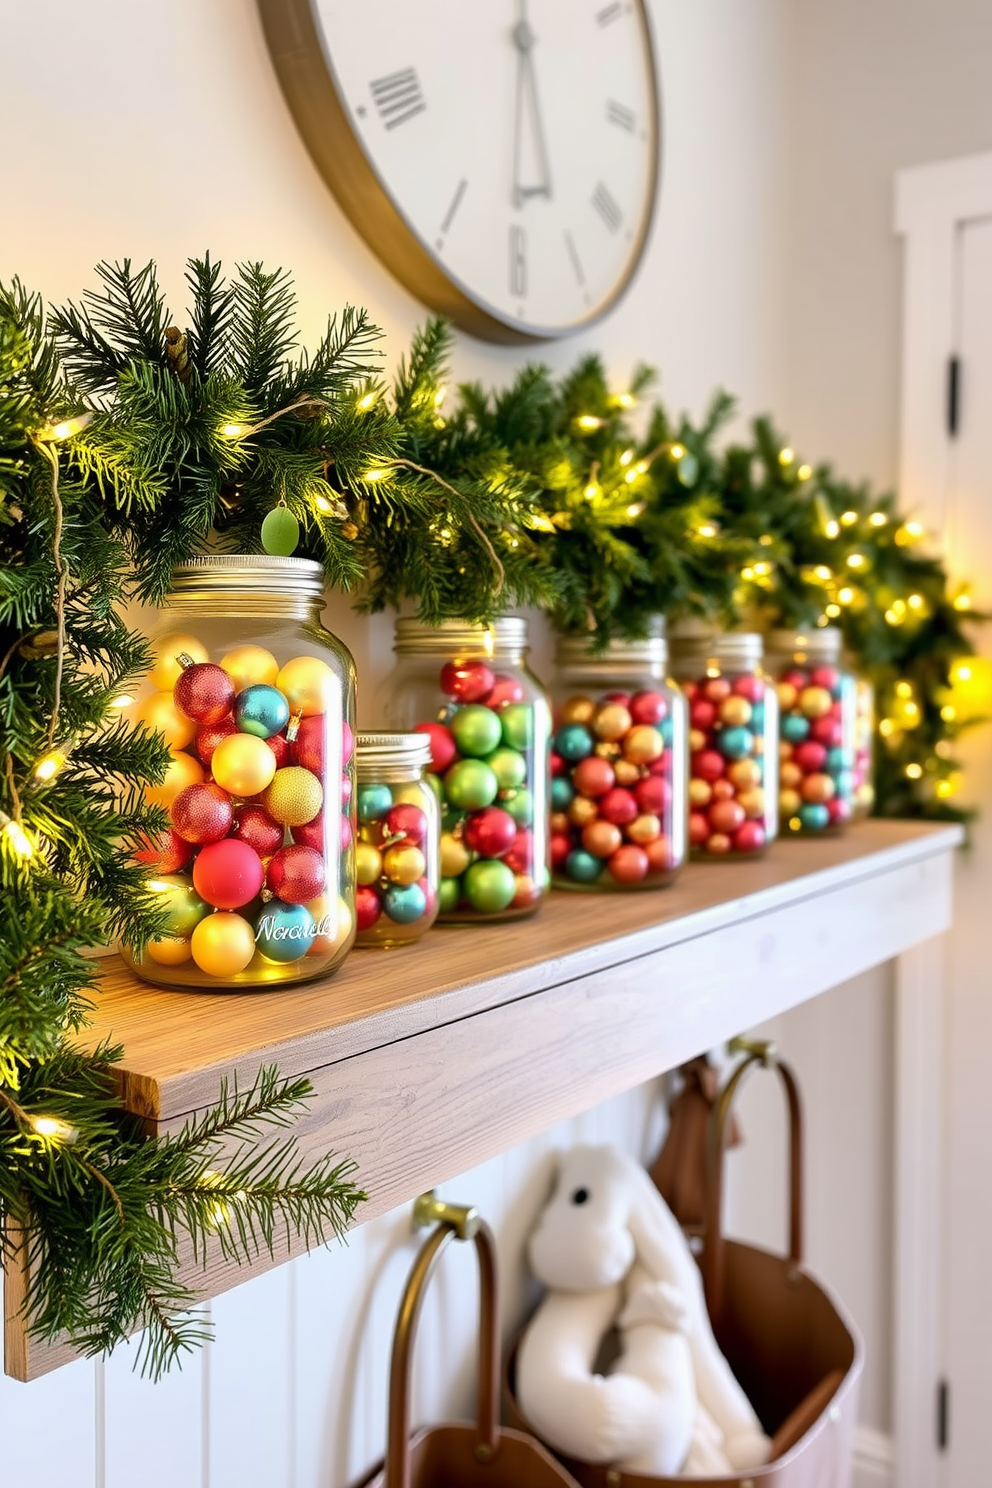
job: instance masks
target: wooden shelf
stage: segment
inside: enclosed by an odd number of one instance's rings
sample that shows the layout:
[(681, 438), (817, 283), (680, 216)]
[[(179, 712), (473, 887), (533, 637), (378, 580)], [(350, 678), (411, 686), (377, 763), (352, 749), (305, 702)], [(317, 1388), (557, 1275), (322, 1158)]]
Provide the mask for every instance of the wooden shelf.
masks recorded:
[[(560, 1121), (648, 1078), (947, 929), (951, 918), (952, 851), (963, 835), (957, 826), (868, 821), (841, 838), (782, 841), (759, 863), (693, 865), (670, 890), (619, 895), (555, 893), (536, 918), (514, 924), (440, 930), (409, 950), (355, 952), (336, 976), (295, 990), (231, 994), (165, 992), (140, 983), (116, 957), (107, 960), (90, 1041), (111, 1038), (125, 1047), (120, 1072), (123, 1103), (155, 1132), (174, 1130), (190, 1114), (212, 1103), (224, 1076), (250, 1082), (261, 1063), (277, 1063), (283, 1076), (308, 1074), (316, 1094), (298, 1129), (304, 1152), (353, 1155), (370, 1198), (358, 1215), (363, 1222)], [(9, 1311), (16, 1288), (8, 1277), (7, 1369), (24, 1379), (62, 1362), (64, 1351), (29, 1348)], [(212, 1296), (287, 1258), (288, 1252), (243, 1271), (212, 1255), (205, 1271), (187, 1272), (204, 1296)]]

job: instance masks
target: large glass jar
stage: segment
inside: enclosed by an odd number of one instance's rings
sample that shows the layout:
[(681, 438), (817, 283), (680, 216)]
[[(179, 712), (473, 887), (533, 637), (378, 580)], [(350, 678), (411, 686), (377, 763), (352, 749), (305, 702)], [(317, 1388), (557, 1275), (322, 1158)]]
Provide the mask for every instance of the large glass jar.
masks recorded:
[(504, 617), (488, 628), (450, 620), (435, 628), (409, 617), (396, 620), (395, 651), (398, 663), (379, 691), (376, 707), (378, 720), (385, 728), (421, 731), (431, 739), (432, 777), (442, 809), (440, 923), (456, 923), (515, 918), (535, 912), (548, 889), (548, 799), (551, 711), (544, 689), (526, 667), (527, 627), (523, 617)]
[(874, 778), (874, 751), (876, 720), (875, 709), (875, 693), (873, 684), (866, 676), (855, 675), (855, 712), (852, 819), (863, 819), (869, 816), (873, 810), (875, 797)]
[(356, 844), (356, 945), (386, 948), (409, 944), (420, 938), (434, 922), (438, 912), (440, 811), (437, 795), (423, 777), (431, 762), (431, 740), (422, 733), (358, 733), (356, 759), (358, 838)]
[(354, 940), (354, 665), (348, 650), (320, 624), (323, 578), (320, 564), (300, 558), (219, 555), (191, 560), (175, 569), (166, 614), (152, 639), (155, 661), (129, 715), (165, 736), (173, 756), (164, 784), (147, 792), (169, 814), (169, 825), (159, 839), (146, 843), (137, 856), (148, 867), (148, 882), (168, 910), (168, 932), (137, 956), (125, 946), (124, 956), (140, 976), (158, 985), (199, 990), (276, 988), (326, 975), (336, 969)]
[(551, 858), (553, 883), (571, 889), (618, 890), (659, 887), (673, 881), (687, 857), (688, 730), (686, 701), (676, 685), (667, 679), (667, 644), (660, 631), (648, 640), (612, 641), (603, 652), (594, 653), (585, 638), (563, 637), (558, 639), (552, 696), (555, 730), (552, 745), (551, 818)]
[(854, 766), (856, 722), (856, 689), (854, 675), (842, 665), (842, 632), (833, 626), (802, 630), (775, 630), (768, 637), (768, 666), (776, 680), (781, 713), (780, 784), (779, 808), (781, 828), (791, 834), (818, 834), (841, 831), (852, 814), (855, 787)]
[(778, 758), (778, 711), (775, 690), (762, 667), (763, 643), (759, 633), (719, 633), (686, 624), (673, 641), (673, 672), (687, 699), (689, 708), (690, 777), (689, 782), (689, 839), (692, 856), (709, 860), (751, 858), (763, 853), (777, 834)]

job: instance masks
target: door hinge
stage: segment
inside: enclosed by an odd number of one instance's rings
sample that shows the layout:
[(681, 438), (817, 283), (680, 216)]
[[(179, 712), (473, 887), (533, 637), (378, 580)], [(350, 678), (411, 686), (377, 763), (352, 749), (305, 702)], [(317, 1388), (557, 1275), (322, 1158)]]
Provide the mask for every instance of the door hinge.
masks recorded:
[(949, 1385), (947, 1380), (938, 1380), (937, 1393), (937, 1445), (939, 1450), (943, 1451), (947, 1450), (949, 1439)]
[(961, 369), (960, 358), (955, 354), (949, 357), (947, 371), (946, 412), (947, 430), (950, 437), (956, 437), (959, 426)]

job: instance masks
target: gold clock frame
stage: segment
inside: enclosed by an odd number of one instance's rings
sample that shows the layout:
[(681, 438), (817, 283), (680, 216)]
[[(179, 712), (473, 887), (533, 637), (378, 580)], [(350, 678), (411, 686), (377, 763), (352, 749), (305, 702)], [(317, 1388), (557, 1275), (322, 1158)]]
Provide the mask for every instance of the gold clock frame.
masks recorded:
[(592, 314), (561, 330), (522, 323), (483, 305), (440, 264), (395, 203), (351, 125), (314, 14), (315, 0), (257, 0), (262, 26), (285, 99), (316, 166), (349, 219), (370, 248), (399, 281), (422, 302), (474, 336), (493, 342), (516, 344), (556, 340), (583, 330), (601, 320), (625, 294), (641, 263), (657, 205), (661, 130), (660, 95), (650, 22), (644, 0), (631, 0), (639, 12), (649, 51), (650, 196), (624, 273), (607, 299)]

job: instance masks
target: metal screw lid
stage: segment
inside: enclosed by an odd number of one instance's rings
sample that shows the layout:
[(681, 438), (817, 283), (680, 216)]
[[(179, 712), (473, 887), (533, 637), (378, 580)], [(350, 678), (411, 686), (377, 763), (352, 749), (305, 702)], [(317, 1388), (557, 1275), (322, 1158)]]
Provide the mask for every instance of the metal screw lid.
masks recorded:
[(356, 773), (359, 781), (374, 782), (393, 772), (401, 772), (408, 778), (417, 778), (422, 770), (431, 764), (431, 739), (426, 733), (385, 733), (359, 732), (356, 737)]
[(526, 618), (518, 616), (503, 616), (490, 625), (476, 624), (456, 619), (445, 620), (435, 627), (413, 617), (400, 617), (395, 622), (394, 652), (399, 655), (420, 654), (450, 656), (459, 652), (491, 658), (499, 650), (522, 652), (528, 647), (528, 627)]
[(681, 633), (673, 636), (673, 654), (677, 664), (676, 675), (686, 665), (703, 665), (711, 659), (720, 666), (750, 669), (760, 665), (764, 650), (764, 638), (759, 632), (722, 632), (700, 629), (695, 634), (688, 634), (680, 627)]
[(212, 554), (190, 559), (174, 567), (172, 574), (172, 595), (179, 598), (255, 590), (295, 598), (307, 597), (320, 598), (324, 591), (324, 575), (321, 563), (305, 558), (272, 556), (264, 554)]
[(559, 668), (579, 667), (587, 665), (620, 668), (626, 666), (654, 668), (664, 668), (668, 658), (668, 645), (664, 635), (664, 619), (657, 616), (652, 624), (652, 634), (643, 638), (613, 638), (602, 648), (595, 648), (594, 637), (570, 635), (557, 636), (554, 661)]
[(837, 627), (826, 626), (800, 629), (779, 628), (770, 632), (767, 638), (767, 648), (769, 652), (790, 657), (806, 656), (819, 661), (835, 662), (840, 660), (843, 643), (843, 632)]

